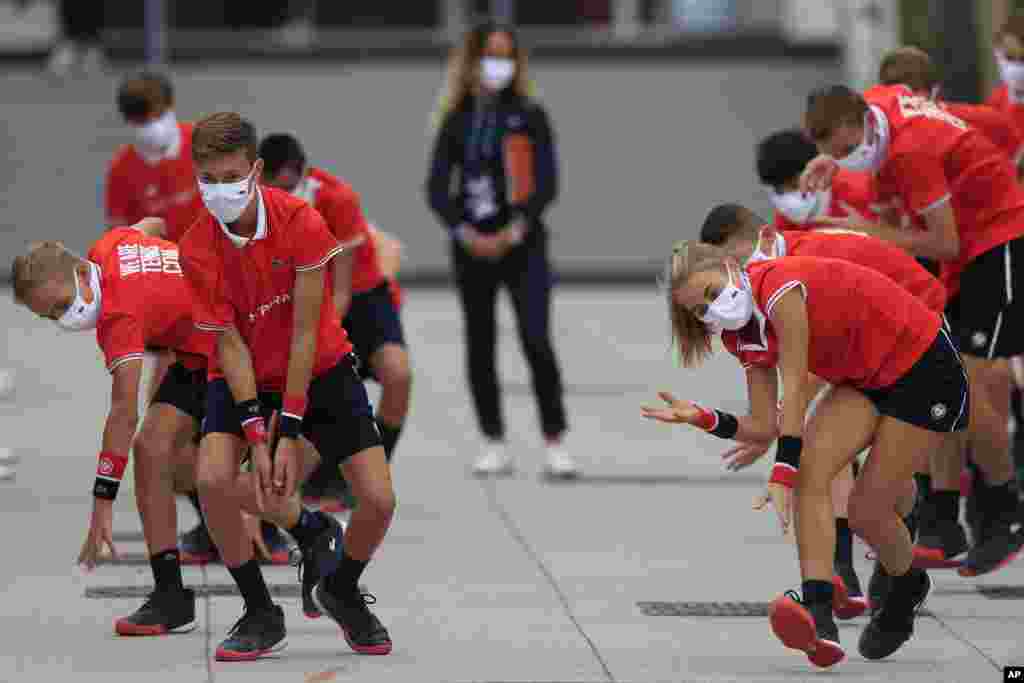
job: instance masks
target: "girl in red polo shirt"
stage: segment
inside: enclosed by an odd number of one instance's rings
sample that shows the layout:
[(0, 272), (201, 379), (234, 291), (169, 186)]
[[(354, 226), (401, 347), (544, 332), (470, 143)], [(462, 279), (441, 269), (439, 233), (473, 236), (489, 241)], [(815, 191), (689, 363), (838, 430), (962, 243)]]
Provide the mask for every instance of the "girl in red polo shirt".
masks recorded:
[[(828, 668), (844, 658), (832, 612), (832, 556), (835, 543), (830, 482), (869, 444), (874, 445), (849, 501), (849, 524), (875, 549), (892, 578), (891, 594), (861, 635), (858, 651), (866, 658), (879, 659), (894, 653), (912, 634), (915, 614), (931, 588), (926, 572), (912, 568), (912, 544), (901, 517), (913, 502), (913, 471), (920, 458), (941, 446), (948, 433), (965, 428), (968, 405), (967, 379), (955, 347), (937, 314), (892, 281), (867, 268), (840, 260), (790, 256), (741, 267), (718, 248), (693, 241), (675, 245), (667, 271), (669, 305), (675, 341), (685, 366), (694, 367), (710, 355), (713, 336), (724, 329), (739, 332), (733, 352), (746, 367), (751, 415), (739, 417), (660, 394), (668, 407), (642, 409), (647, 418), (694, 425), (722, 438), (753, 442), (779, 440), (768, 492), (785, 529), (795, 515), (803, 597), (792, 591), (774, 601), (771, 611), (772, 628), (786, 646), (804, 651), (815, 665)], [(804, 427), (809, 397), (803, 392), (808, 371), (834, 385)], [(777, 415), (777, 369), (785, 389), (780, 420)]]

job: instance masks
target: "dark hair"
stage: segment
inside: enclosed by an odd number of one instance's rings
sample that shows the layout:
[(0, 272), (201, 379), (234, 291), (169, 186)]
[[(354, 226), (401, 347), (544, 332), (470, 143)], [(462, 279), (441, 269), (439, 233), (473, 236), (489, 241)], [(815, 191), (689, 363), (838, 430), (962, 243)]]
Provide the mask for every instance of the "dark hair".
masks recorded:
[(800, 129), (788, 129), (771, 134), (758, 143), (756, 150), (756, 171), (761, 184), (776, 187), (783, 185), (801, 174), (808, 163), (818, 155), (817, 147)]
[(866, 101), (859, 93), (844, 85), (832, 85), (816, 89), (808, 95), (804, 124), (808, 135), (815, 141), (825, 140), (831, 137), (836, 128), (848, 124), (860, 124), (868, 108)]
[(998, 36), (1002, 37), (1009, 36), (1013, 36), (1024, 43), (1024, 12), (1016, 12), (1009, 16), (999, 30)]
[(306, 159), (303, 148), (296, 137), (287, 133), (273, 133), (264, 137), (259, 146), (257, 154), (264, 163), (263, 175), (267, 178), (275, 178), (284, 168), (290, 168), (298, 174), (302, 173), (306, 165)]
[(257, 148), (258, 138), (255, 127), (238, 113), (230, 112), (220, 112), (205, 117), (198, 122), (194, 128), (192, 142), (192, 159), (197, 164), (244, 150), (249, 160), (254, 162), (257, 158)]
[(116, 97), (118, 111), (125, 120), (130, 121), (143, 120), (158, 111), (173, 106), (174, 95), (172, 84), (166, 76), (153, 72), (144, 71), (130, 76), (123, 80), (118, 89)]
[(713, 208), (706, 217), (700, 231), (700, 241), (706, 244), (721, 246), (737, 233), (744, 231), (749, 231), (759, 229), (760, 221), (754, 213), (742, 205), (731, 203), (723, 203)]

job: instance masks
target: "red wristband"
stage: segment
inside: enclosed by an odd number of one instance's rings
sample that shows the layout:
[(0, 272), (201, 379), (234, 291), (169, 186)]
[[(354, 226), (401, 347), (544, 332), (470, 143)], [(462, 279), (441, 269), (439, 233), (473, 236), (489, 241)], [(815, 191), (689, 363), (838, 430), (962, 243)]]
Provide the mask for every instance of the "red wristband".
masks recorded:
[(262, 417), (253, 417), (242, 424), (243, 429), (246, 441), (252, 445), (267, 442), (269, 438), (265, 421)]
[(128, 456), (110, 451), (103, 451), (98, 455), (97, 477), (118, 482), (122, 479), (128, 463)]
[(306, 396), (285, 395), (283, 399), (282, 410), (282, 416), (289, 416), (298, 419), (301, 423), (307, 408), (307, 400)]
[(695, 426), (696, 426), (706, 431), (710, 431), (716, 428), (718, 424), (718, 416), (716, 412), (712, 410), (709, 410), (698, 404), (691, 402), (694, 407), (698, 410), (698, 417)]
[(790, 489), (795, 488), (798, 470), (790, 465), (778, 462), (773, 465), (769, 481), (770, 484), (779, 484)]

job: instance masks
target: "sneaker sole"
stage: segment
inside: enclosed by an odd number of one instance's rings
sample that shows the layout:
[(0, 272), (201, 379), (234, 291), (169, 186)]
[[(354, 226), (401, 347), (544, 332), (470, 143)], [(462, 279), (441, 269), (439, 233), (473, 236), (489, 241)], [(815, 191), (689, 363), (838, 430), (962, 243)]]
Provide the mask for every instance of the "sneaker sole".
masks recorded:
[(769, 616), (771, 627), (777, 638), (788, 648), (804, 652), (812, 663), (821, 668), (829, 668), (845, 658), (845, 653), (838, 643), (828, 640), (818, 638), (813, 618), (807, 610), (788, 597), (780, 596), (773, 601), (769, 609)]
[(287, 639), (283, 638), (280, 642), (269, 648), (253, 652), (235, 652), (218, 647), (215, 656), (216, 661), (228, 661), (232, 662), (247, 661), (253, 661), (258, 659), (274, 657), (287, 647)]
[(843, 620), (849, 620), (860, 616), (868, 609), (868, 600), (862, 596), (855, 596), (851, 597), (847, 588), (841, 576), (835, 575), (832, 582), (834, 590), (833, 597), (833, 612), (838, 619)]
[(1024, 547), (1019, 547), (1009, 554), (1000, 562), (990, 569), (984, 570), (978, 570), (977, 568), (964, 564), (958, 570), (958, 574), (963, 577), (967, 578), (985, 575), (1001, 570), (1016, 560), (1024, 551)]
[(961, 567), (964, 559), (962, 555), (951, 558), (947, 558), (941, 549), (928, 548), (915, 545), (913, 549), (913, 567), (923, 569), (955, 569)]
[(115, 623), (115, 633), (120, 636), (131, 637), (150, 637), (174, 634), (188, 633), (195, 629), (197, 625), (197, 621), (193, 619), (192, 621), (177, 627), (168, 629), (165, 625), (140, 625), (119, 621)]
[(381, 656), (390, 654), (392, 650), (392, 642), (380, 645), (364, 646), (354, 643), (344, 625), (337, 621), (323, 606), (317, 596), (319, 585), (312, 591), (312, 598), (317, 607), (324, 614), (330, 616), (340, 629), (346, 642), (353, 651), (359, 654)]

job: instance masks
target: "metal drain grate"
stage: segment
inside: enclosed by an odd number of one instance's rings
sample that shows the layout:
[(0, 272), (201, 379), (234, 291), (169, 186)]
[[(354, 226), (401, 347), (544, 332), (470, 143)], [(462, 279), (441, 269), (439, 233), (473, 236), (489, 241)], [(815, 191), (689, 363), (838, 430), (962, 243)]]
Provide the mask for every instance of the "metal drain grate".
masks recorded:
[(998, 585), (979, 585), (976, 590), (987, 598), (997, 600), (1024, 600), (1024, 586)]
[[(640, 602), (636, 604), (645, 616), (660, 617), (700, 617), (723, 618), (728, 617), (767, 618), (770, 603), (760, 602)], [(932, 616), (928, 610), (921, 610), (920, 615), (925, 616)]]
[[(102, 599), (139, 599), (147, 597), (155, 588), (151, 585), (142, 585), (138, 586), (95, 586), (87, 587), (85, 591), (85, 598)], [(240, 595), (234, 583), (210, 583), (203, 585), (188, 586), (193, 589), (197, 597), (231, 597)], [(271, 596), (279, 598), (301, 598), (301, 586), (297, 583), (289, 584), (267, 584)], [(359, 586), (360, 591), (367, 592), (366, 586)]]
[(647, 616), (664, 617), (767, 617), (769, 604), (764, 602), (638, 602), (638, 606), (643, 614)]
[[(101, 562), (102, 565), (111, 566), (149, 566), (150, 560), (148, 556), (144, 553), (132, 552), (134, 553), (121, 553), (120, 557), (116, 560), (112, 558)], [(261, 559), (260, 564), (267, 566), (288, 566), (290, 561), (274, 562), (269, 562)], [(218, 560), (209, 563), (182, 561), (182, 566), (196, 566), (201, 564), (216, 565), (222, 563)]]

